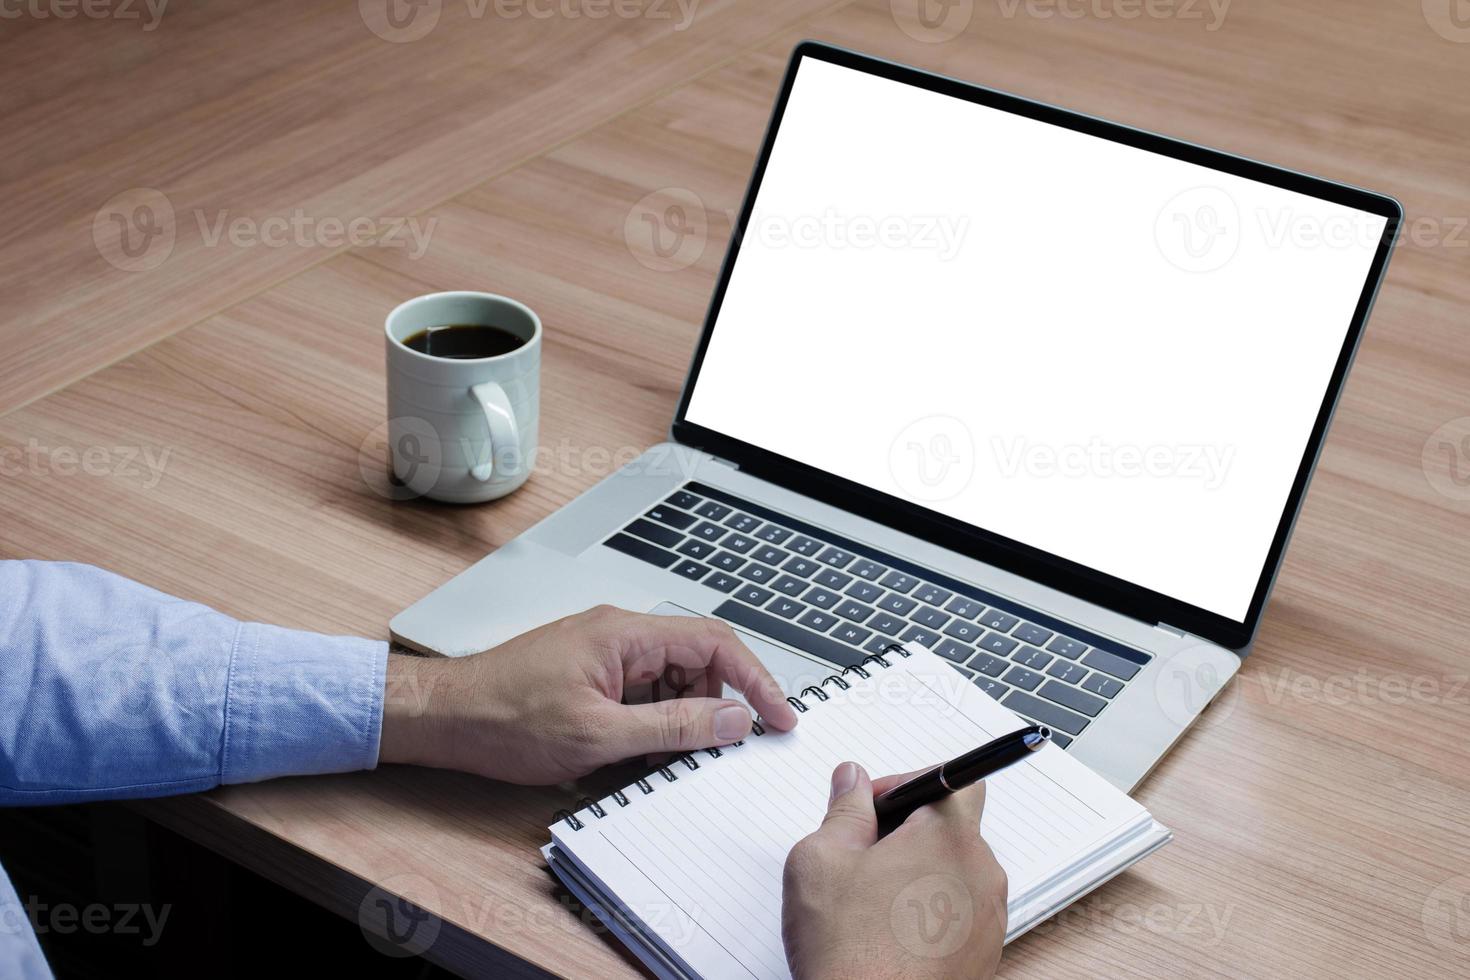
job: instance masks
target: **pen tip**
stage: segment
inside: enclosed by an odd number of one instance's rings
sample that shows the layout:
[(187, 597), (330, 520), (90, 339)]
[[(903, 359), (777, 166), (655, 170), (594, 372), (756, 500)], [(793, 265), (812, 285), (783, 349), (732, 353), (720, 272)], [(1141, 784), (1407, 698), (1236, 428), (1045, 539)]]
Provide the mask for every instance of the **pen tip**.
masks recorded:
[(1045, 726), (1038, 726), (1037, 732), (1027, 734), (1023, 740), (1028, 749), (1035, 751), (1051, 739), (1051, 730)]

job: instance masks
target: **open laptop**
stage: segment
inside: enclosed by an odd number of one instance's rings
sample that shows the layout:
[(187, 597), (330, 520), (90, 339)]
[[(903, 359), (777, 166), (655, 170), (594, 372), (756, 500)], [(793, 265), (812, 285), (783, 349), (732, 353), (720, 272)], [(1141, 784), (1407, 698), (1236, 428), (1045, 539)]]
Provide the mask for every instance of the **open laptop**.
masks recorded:
[(394, 618), (391, 633), (404, 646), (452, 656), (485, 650), (530, 628), (595, 605), (726, 618), (792, 693), (899, 640), (919, 640), (1021, 716), (1049, 726), (1068, 750), (1125, 791), (1135, 786), (1230, 680), (1249, 649), (1403, 215), (1393, 199), (809, 41), (793, 51), (667, 441)]

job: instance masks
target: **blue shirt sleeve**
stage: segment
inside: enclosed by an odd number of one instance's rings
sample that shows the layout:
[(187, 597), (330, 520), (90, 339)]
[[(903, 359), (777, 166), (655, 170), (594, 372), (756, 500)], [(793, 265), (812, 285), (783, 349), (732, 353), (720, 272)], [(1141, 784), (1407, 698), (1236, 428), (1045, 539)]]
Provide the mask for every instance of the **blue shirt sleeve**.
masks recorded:
[[(375, 768), (379, 751), (387, 654), (386, 643), (326, 636), (237, 621), (207, 607), (175, 598), (87, 565), (0, 560), (0, 805), (37, 805), (182, 793), (287, 775)], [(44, 980), (51, 975), (22, 903), (0, 870), (0, 977)]]

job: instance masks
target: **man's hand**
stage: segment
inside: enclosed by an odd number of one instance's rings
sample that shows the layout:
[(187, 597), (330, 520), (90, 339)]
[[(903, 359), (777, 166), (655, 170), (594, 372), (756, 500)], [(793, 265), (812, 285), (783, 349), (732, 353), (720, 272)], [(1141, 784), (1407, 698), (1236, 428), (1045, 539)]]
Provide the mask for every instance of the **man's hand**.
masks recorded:
[(828, 814), (819, 830), (797, 843), (787, 859), (784, 878), (783, 931), (788, 962), (796, 980), (832, 977), (869, 978), (992, 977), (998, 964), (1006, 928), (1007, 878), (979, 831), (986, 790), (982, 782), (919, 810), (879, 842), (873, 798), (918, 773), (887, 777), (873, 784), (864, 769), (849, 761), (834, 771)]
[(550, 784), (581, 776), (604, 765), (643, 755), (683, 752), (740, 741), (750, 734), (752, 719), (746, 706), (722, 696), (725, 683), (744, 694), (769, 726), (784, 731), (796, 725), (796, 714), (767, 670), (721, 620), (635, 614), (605, 606), (535, 629), (483, 654), (451, 660), (390, 655), (379, 760), (458, 769), (521, 784)]

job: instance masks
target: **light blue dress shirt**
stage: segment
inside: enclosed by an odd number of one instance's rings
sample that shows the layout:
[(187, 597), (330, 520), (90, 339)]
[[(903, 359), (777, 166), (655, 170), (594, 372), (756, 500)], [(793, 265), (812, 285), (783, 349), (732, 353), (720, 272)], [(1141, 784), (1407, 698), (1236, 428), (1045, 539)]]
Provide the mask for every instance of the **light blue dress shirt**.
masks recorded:
[[(326, 636), (237, 621), (212, 609), (167, 595), (88, 565), (0, 560), (0, 805), (37, 805), (169, 795), (282, 776), (371, 769), (378, 763), (388, 646), (384, 642)], [(0, 870), (0, 978), (50, 978), (26, 909)]]

